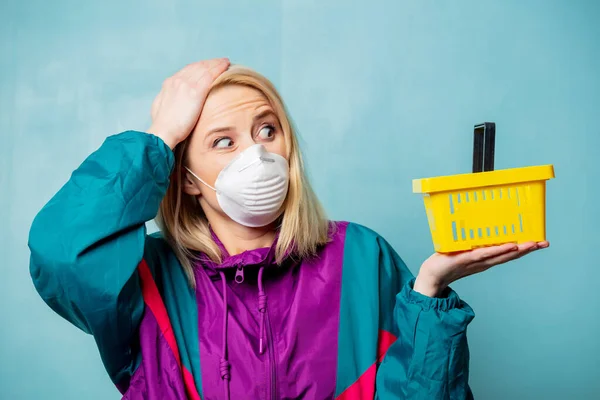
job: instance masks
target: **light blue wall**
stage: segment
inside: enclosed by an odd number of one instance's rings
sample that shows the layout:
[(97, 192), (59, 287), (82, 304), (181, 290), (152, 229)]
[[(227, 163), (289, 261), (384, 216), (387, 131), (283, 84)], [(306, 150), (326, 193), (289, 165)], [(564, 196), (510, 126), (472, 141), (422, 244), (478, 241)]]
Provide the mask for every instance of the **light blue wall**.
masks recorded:
[(119, 398), (103, 370), (92, 339), (66, 323), (45, 306), (34, 291), (28, 273), (27, 231), (35, 214), (69, 177), (69, 173), (109, 135), (127, 129), (147, 129), (151, 102), (165, 77), (191, 61), (224, 55), (265, 73), (281, 90), (300, 131), (313, 183), (332, 217), (363, 223), (386, 235), (415, 272), (432, 250), (421, 198), (411, 193), (412, 178), (470, 171), (472, 124), (486, 120), (497, 122), (497, 168), (555, 163), (557, 178), (548, 185), (548, 235), (553, 247), (546, 251), (459, 282), (453, 286), (478, 314), (470, 328), (472, 386), (477, 399), (600, 399), (600, 265), (598, 261), (600, 178), (600, 127), (600, 1), (359, 1), (257, 0), (217, 2), (159, 0), (85, 2), (72, 0), (42, 1), (3, 0), (0, 6), (0, 268), (0, 399), (100, 399)]

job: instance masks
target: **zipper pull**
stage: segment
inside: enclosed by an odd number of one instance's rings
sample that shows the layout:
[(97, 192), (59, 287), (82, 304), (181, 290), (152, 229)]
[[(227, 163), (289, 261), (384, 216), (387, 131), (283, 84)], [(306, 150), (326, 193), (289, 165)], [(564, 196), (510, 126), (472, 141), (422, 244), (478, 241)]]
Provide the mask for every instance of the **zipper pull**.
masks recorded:
[(244, 272), (242, 267), (238, 265), (236, 273), (235, 278), (234, 277), (236, 283), (241, 284), (244, 280)]

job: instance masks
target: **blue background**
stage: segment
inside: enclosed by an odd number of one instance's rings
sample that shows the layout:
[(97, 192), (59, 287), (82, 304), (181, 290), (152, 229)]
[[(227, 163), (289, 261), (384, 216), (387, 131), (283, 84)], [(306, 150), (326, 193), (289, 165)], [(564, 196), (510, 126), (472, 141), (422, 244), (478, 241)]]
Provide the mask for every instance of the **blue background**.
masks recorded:
[(34, 215), (106, 136), (128, 129), (147, 129), (150, 104), (165, 78), (189, 62), (223, 55), (266, 74), (279, 87), (299, 128), (311, 178), (331, 217), (365, 224), (386, 236), (415, 272), (433, 250), (421, 198), (411, 193), (411, 179), (471, 171), (472, 124), (484, 121), (497, 122), (496, 168), (504, 168), (553, 163), (558, 177), (548, 183), (547, 220), (551, 248), (452, 285), (478, 314), (470, 326), (471, 384), (477, 399), (600, 399), (600, 267), (597, 254), (600, 219), (599, 207), (600, 95), (600, 1), (319, 1), (313, 0), (201, 2), (164, 0), (83, 2), (71, 0), (41, 1), (3, 0), (0, 6), (0, 266), (0, 399), (107, 399), (120, 397), (105, 374), (92, 338), (78, 331), (47, 308), (35, 292), (28, 273), (27, 234)]

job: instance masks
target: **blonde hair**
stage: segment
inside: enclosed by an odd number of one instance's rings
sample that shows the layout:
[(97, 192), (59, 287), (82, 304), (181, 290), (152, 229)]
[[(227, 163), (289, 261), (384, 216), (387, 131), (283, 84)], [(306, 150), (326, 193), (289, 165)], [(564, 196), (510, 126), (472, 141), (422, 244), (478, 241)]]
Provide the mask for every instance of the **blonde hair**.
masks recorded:
[[(237, 65), (231, 67), (216, 79), (212, 86), (211, 90), (227, 85), (241, 85), (255, 89), (262, 93), (271, 105), (280, 122), (284, 136), (289, 159), (290, 177), (288, 193), (283, 206), (283, 213), (280, 219), (279, 234), (276, 249), (276, 262), (280, 265), (287, 256), (302, 259), (315, 256), (319, 247), (329, 241), (329, 225), (323, 209), (310, 185), (305, 173), (304, 166), (296, 135), (283, 101), (273, 84), (268, 79), (251, 69)], [(167, 192), (161, 203), (157, 218), (157, 222), (165, 238), (169, 243), (180, 262), (191, 285), (195, 286), (193, 266), (198, 256), (198, 252), (205, 255), (215, 262), (220, 263), (223, 256), (217, 244), (213, 240), (208, 221), (196, 198), (183, 192), (184, 169), (187, 143), (187, 139), (175, 148), (175, 165)]]

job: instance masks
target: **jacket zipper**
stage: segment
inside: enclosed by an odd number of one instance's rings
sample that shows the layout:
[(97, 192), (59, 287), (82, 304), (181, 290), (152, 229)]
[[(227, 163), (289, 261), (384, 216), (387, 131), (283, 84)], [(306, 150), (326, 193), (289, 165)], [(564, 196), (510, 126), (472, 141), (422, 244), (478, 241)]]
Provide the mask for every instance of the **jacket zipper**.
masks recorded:
[(277, 379), (274, 346), (273, 342), (274, 342), (272, 330), (269, 315), (267, 309), (266, 322), (268, 334), (267, 340), (269, 349), (269, 357), (271, 370), (270, 379), (270, 388), (271, 396), (270, 396), (272, 400), (277, 400)]

